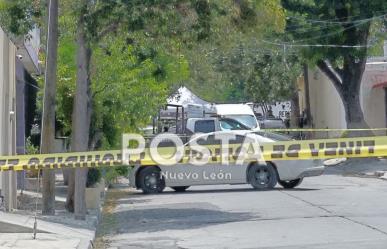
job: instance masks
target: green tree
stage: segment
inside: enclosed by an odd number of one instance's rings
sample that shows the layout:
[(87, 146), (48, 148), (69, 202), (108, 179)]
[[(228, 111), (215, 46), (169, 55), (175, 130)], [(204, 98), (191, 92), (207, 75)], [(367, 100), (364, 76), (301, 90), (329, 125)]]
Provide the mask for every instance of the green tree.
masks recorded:
[(44, 6), (42, 2), (38, 0), (0, 0), (0, 25), (9, 33), (15, 35), (27, 35), (30, 30), (37, 24), (41, 24), (42, 10), (44, 10)]
[[(173, 8), (164, 10), (164, 2), (144, 1), (146, 2), (96, 1), (79, 0), (73, 3), (73, 15), (76, 22), (76, 44), (77, 49), (76, 70), (76, 85), (73, 100), (73, 104), (71, 120), (71, 149), (74, 151), (84, 151), (88, 149), (91, 144), (96, 144), (90, 137), (92, 131), (91, 126), (91, 122), (94, 112), (93, 107), (92, 78), (92, 67), (91, 63), (94, 49), (104, 37), (111, 35), (120, 28), (125, 28), (132, 31), (148, 29), (155, 30), (164, 25), (155, 25), (155, 21), (162, 23), (164, 17), (169, 15)], [(81, 219), (85, 218), (84, 192), (86, 177), (86, 170), (76, 168), (75, 172), (72, 171), (69, 178), (69, 185), (66, 206), (68, 210), (75, 211), (75, 217)], [(160, 77), (164, 72), (155, 68), (155, 77)], [(147, 65), (150, 61), (144, 60), (143, 64), (152, 72), (152, 65)], [(156, 82), (149, 79), (149, 87)], [(125, 114), (125, 110), (121, 109), (122, 114), (118, 113), (118, 116)], [(109, 71), (114, 74), (118, 72)], [(146, 27), (144, 25), (147, 20)], [(119, 73), (126, 73), (118, 71)]]
[[(283, 55), (276, 50), (265, 49), (260, 41), (264, 37), (276, 33), (282, 33), (285, 27), (285, 14), (279, 1), (214, 1), (210, 4), (218, 6), (212, 9), (210, 23), (210, 36), (203, 40), (190, 39), (182, 44), (185, 45), (179, 52), (186, 55), (190, 63), (191, 77), (186, 85), (206, 100), (215, 102), (256, 101), (261, 87), (266, 87), (263, 82), (253, 80), (253, 73), (256, 79), (259, 70), (256, 66), (256, 60), (260, 60), (269, 53), (273, 61), (283, 61)], [(260, 95), (259, 102), (273, 100), (272, 95), (282, 95), (275, 100), (283, 99), (283, 92), (277, 92), (277, 88), (271, 88), (270, 97)], [(281, 74), (287, 74), (287, 68), (282, 66), (277, 69), (281, 70)], [(293, 92), (289, 87), (288, 96)], [(278, 78), (270, 82), (275, 83)], [(255, 87), (251, 87), (254, 81)], [(294, 82), (288, 82), (289, 86)]]
[(91, 134), (93, 147), (103, 138), (103, 148), (119, 147), (121, 139), (120, 135), (124, 132), (133, 131), (139, 131), (138, 128), (144, 127), (150, 123), (152, 118), (165, 103), (168, 96), (189, 77), (189, 69), (188, 64), (184, 57), (176, 56), (167, 54), (163, 51), (149, 44), (143, 43), (136, 44), (126, 35), (119, 36), (108, 36), (100, 42), (100, 46), (94, 50), (94, 54), (92, 66), (92, 73), (93, 106), (95, 110), (93, 117), (92, 128)]
[[(379, 22), (383, 26), (383, 20), (387, 6), (387, 2), (383, 0), (340, 0), (336, 1), (326, 0), (319, 1), (311, 0), (306, 1), (292, 0), (283, 0), (282, 3), (288, 14), (287, 30), (290, 35), (287, 44), (295, 46), (302, 44), (313, 45), (302, 49), (303, 55), (311, 62), (317, 65), (319, 69), (325, 73), (329, 78), (339, 94), (343, 103), (345, 111), (345, 116), (348, 128), (363, 128), (369, 126), (365, 123), (363, 112), (361, 108), (359, 95), (361, 82), (367, 59), (368, 49), (368, 45), (371, 45), (370, 40), (371, 23)], [(312, 46), (317, 44), (323, 46)]]

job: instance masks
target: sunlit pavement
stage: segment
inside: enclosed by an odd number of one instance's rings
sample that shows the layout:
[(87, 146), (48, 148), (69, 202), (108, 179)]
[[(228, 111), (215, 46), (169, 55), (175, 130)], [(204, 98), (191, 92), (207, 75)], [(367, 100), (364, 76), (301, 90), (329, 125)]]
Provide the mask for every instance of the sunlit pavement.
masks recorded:
[(307, 178), (296, 190), (285, 190), (279, 187), (275, 190), (261, 192), (252, 190), (249, 185), (227, 186), (229, 185), (192, 187), (185, 193), (176, 193), (169, 190), (161, 195), (143, 195), (134, 190), (118, 195), (115, 205), (110, 208), (109, 214), (105, 214), (100, 230), (99, 247), (114, 248), (331, 248), (387, 248), (387, 182), (379, 179), (335, 176), (336, 175), (326, 175), (321, 177)]

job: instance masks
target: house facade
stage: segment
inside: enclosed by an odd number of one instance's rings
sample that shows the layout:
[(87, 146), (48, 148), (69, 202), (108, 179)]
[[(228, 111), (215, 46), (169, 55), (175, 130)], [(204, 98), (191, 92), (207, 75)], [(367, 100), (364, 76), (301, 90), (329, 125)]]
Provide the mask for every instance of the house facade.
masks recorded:
[[(3, 30), (0, 27), (0, 155), (4, 155), (25, 154), (25, 142), (30, 128), (29, 128), (35, 107), (34, 102), (36, 98), (37, 86), (36, 82), (30, 75), (39, 74), (38, 57), (40, 39), (40, 35), (38, 31), (32, 31), (28, 40), (22, 39), (11, 41)], [(6, 210), (11, 210), (16, 208), (17, 202), (16, 198), (17, 194), (17, 179), (20, 178), (19, 182), (23, 182), (23, 173), (9, 172), (2, 172), (0, 175), (0, 195), (4, 201), (3, 204)]]
[[(300, 95), (300, 110), (309, 110), (310, 114), (309, 118), (310, 122), (309, 126), (313, 128), (326, 128), (339, 129), (347, 127), (344, 107), (339, 95), (330, 80), (323, 72), (316, 68), (308, 68), (304, 75), (304, 80), (298, 84)], [(362, 80), (360, 92), (361, 105), (367, 124), (372, 128), (381, 128), (386, 127), (387, 119), (386, 110), (387, 97), (386, 93), (387, 81), (387, 42), (385, 42), (384, 51), (384, 56), (378, 57), (372, 57), (368, 59)], [(334, 136), (338, 134), (333, 133), (326, 136)]]

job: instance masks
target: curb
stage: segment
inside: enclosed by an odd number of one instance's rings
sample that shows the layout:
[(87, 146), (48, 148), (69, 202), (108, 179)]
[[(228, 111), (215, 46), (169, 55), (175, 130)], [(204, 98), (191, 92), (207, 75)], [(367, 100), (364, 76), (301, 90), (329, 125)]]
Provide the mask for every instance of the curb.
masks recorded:
[(95, 229), (93, 235), (89, 240), (85, 239), (82, 239), (80, 243), (78, 244), (77, 249), (92, 249), (94, 248), (94, 244), (96, 237), (97, 230), (100, 223), (102, 219), (102, 213), (103, 207), (105, 200), (107, 190), (106, 186), (105, 189), (102, 196), (101, 195), (101, 200), (100, 205), (98, 211), (97, 217), (97, 221), (95, 225)]

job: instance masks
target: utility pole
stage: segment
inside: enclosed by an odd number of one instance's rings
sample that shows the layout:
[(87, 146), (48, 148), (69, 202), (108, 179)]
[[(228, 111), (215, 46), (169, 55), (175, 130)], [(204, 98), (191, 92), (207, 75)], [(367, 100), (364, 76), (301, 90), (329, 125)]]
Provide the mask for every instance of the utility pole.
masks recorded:
[[(58, 31), (58, 0), (49, 0), (47, 30), (47, 54), (45, 72), (45, 80), (44, 95), (41, 136), (41, 153), (50, 153), (54, 152), (55, 134), (55, 115), (57, 68)], [(55, 215), (55, 170), (43, 170), (43, 189), (42, 187), (43, 204), (42, 213), (46, 215)]]

